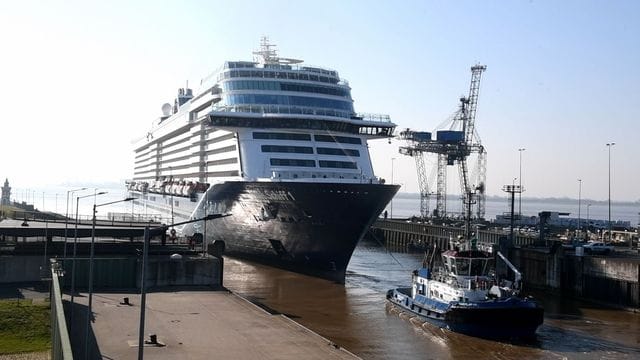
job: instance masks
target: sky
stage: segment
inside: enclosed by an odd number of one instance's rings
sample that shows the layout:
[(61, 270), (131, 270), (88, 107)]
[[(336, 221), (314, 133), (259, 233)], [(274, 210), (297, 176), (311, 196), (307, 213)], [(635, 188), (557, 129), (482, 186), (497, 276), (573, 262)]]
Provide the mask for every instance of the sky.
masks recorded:
[[(304, 59), (305, 63), (335, 69), (350, 83), (356, 112), (388, 114), (399, 129), (433, 131), (456, 111), (459, 97), (468, 93), (471, 66), (478, 63), (487, 65), (480, 88), (476, 127), (487, 153), (487, 195), (503, 195), (502, 186), (521, 176), (525, 196), (607, 199), (611, 173), (611, 199), (623, 201), (640, 200), (638, 149), (640, 89), (640, 1), (332, 1), (36, 1), (0, 1), (0, 101), (2, 105), (0, 175), (17, 188), (122, 182), (132, 176), (133, 160), (132, 141), (146, 132), (161, 113), (161, 104), (173, 101), (179, 87), (193, 86), (228, 60), (250, 60), (261, 36), (268, 35), (283, 57)], [(414, 159), (397, 153), (402, 140), (370, 142), (370, 150), (376, 175), (401, 184), (403, 192), (418, 192)], [(448, 193), (458, 193), (457, 167), (450, 167)], [(611, 150), (604, 144), (615, 142)]]

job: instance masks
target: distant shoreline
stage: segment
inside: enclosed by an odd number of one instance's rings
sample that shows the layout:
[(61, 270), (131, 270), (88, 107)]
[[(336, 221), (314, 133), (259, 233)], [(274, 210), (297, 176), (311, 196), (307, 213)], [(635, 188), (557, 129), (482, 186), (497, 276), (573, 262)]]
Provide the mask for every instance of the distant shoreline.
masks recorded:
[[(578, 202), (579, 200), (574, 198), (564, 197), (559, 198), (555, 197), (546, 197), (542, 198), (536, 197), (526, 197), (522, 196), (522, 201), (544, 203), (557, 203)], [(611, 203), (618, 205), (640, 206), (640, 200), (632, 201), (627, 201), (611, 200)], [(419, 193), (398, 192), (395, 197), (408, 199), (419, 198)], [(596, 200), (584, 198), (580, 200), (584, 204), (607, 204), (609, 200)], [(503, 196), (490, 195), (486, 197), (489, 200), (502, 200), (507, 201), (509, 197)], [(447, 194), (447, 198), (456, 198), (460, 196), (459, 194)], [(431, 197), (435, 199), (435, 194)]]

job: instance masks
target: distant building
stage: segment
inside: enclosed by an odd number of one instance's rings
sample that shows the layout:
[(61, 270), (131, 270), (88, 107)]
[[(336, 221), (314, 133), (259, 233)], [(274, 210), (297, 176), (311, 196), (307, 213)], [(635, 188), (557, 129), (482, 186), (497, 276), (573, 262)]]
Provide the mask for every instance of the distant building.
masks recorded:
[[(557, 212), (550, 211), (547, 223), (549, 225), (562, 227), (577, 228), (579, 224), (582, 227), (590, 227), (598, 229), (608, 229), (608, 220), (576, 218), (568, 217), (569, 213)], [(524, 216), (519, 219), (516, 217), (514, 224), (517, 226), (537, 226), (539, 223), (539, 216)], [(500, 225), (510, 225), (510, 214), (503, 214), (501, 215), (496, 215), (496, 218), (493, 222)], [(631, 221), (616, 220), (612, 220), (611, 223), (612, 228), (631, 228)]]
[(9, 185), (8, 179), (5, 179), (4, 185), (1, 190), (2, 190), (0, 202), (3, 205), (10, 205), (10, 198), (11, 188)]

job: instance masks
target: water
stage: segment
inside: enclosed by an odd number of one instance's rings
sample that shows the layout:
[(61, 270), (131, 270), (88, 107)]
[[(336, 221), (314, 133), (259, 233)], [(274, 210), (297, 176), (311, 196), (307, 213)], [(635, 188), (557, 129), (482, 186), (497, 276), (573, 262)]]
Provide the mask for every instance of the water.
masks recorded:
[[(578, 201), (573, 199), (543, 200), (522, 198), (522, 215), (527, 216), (537, 215), (541, 211), (547, 211), (566, 212), (570, 213), (569, 217), (578, 218)], [(395, 217), (411, 217), (420, 213), (420, 199), (418, 194), (401, 193), (393, 199), (393, 213), (390, 204), (385, 209)], [(611, 220), (629, 221), (635, 227), (640, 221), (640, 203), (615, 203), (611, 204)], [(608, 219), (608, 202), (591, 202), (587, 200), (581, 200), (580, 219), (603, 220)], [(489, 198), (486, 202), (486, 219), (495, 219), (496, 215), (510, 212), (510, 202), (506, 198), (502, 199)], [(447, 213), (462, 213), (461, 202), (457, 196), (448, 196), (447, 201)], [(515, 211), (518, 211), (518, 200), (516, 196), (515, 203)], [(435, 209), (435, 202), (431, 201), (430, 210)]]
[(545, 307), (544, 324), (539, 328), (535, 341), (517, 343), (486, 340), (446, 331), (416, 320), (386, 304), (385, 295), (388, 289), (409, 285), (411, 271), (421, 263), (421, 254), (389, 253), (384, 248), (370, 244), (360, 244), (352, 257), (344, 285), (244, 261), (226, 258), (224, 280), (226, 287), (276, 313), (285, 314), (328, 339), (365, 359), (451, 359), (488, 358), (511, 359), (535, 358), (546, 359), (625, 359), (640, 358), (640, 315), (552, 297), (544, 293), (533, 294)]

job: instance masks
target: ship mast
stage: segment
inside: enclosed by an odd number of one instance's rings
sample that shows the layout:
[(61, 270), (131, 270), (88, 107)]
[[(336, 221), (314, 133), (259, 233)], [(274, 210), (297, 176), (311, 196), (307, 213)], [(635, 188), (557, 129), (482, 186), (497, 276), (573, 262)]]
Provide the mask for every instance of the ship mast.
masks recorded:
[(288, 58), (284, 58), (278, 57), (276, 49), (275, 50), (276, 45), (269, 42), (269, 38), (266, 36), (262, 36), (260, 42), (260, 50), (253, 51), (254, 57), (254, 62), (263, 66), (266, 64), (275, 64), (288, 65), (302, 63), (303, 60)]

